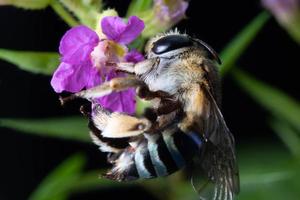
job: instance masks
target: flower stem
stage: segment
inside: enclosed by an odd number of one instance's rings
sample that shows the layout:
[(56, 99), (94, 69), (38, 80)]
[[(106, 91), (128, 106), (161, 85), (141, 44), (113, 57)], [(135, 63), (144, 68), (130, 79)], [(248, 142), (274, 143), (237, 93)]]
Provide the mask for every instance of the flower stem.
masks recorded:
[(72, 27), (77, 25), (79, 24), (77, 20), (67, 11), (66, 10), (59, 2), (60, 1), (54, 0), (52, 1), (51, 1), (50, 5), (52, 8), (56, 13), (58, 15), (70, 26)]

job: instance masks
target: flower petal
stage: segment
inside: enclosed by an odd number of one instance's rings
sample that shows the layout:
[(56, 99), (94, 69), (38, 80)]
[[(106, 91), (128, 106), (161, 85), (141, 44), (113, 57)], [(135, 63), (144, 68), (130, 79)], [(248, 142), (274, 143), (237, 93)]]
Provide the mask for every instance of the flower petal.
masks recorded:
[(122, 112), (130, 114), (133, 114), (135, 111), (135, 93), (134, 89), (128, 89), (128, 90), (120, 92), (115, 92), (111, 94), (106, 96), (99, 99), (99, 102), (103, 107), (112, 111), (118, 112)]
[(140, 35), (143, 30), (145, 26), (143, 21), (137, 17), (135, 16), (131, 16), (128, 21), (127, 25), (125, 29), (121, 35), (118, 42), (122, 44), (128, 44), (134, 40)]
[(55, 92), (60, 93), (63, 91), (73, 92), (77, 92), (84, 88), (84, 87), (89, 88), (94, 86), (100, 83), (100, 80), (99, 75), (97, 70), (91, 66), (91, 63), (85, 63), (78, 65), (73, 65), (68, 63), (62, 62), (54, 73), (51, 81), (51, 85), (55, 91)]
[(129, 19), (127, 25), (120, 17), (112, 16), (107, 16), (109, 17), (104, 17), (101, 22), (101, 25), (103, 33), (107, 36), (107, 38), (121, 44), (128, 44), (138, 37), (139, 33), (140, 34), (144, 28), (144, 22), (137, 17), (132, 15)]
[(127, 62), (131, 62), (136, 63), (141, 61), (144, 60), (144, 56), (136, 50), (134, 49), (132, 50), (126, 54), (125, 59)]
[(116, 16), (107, 16), (102, 19), (101, 24), (102, 32), (106, 35), (109, 40), (118, 41), (120, 37), (121, 33), (122, 34), (126, 27), (126, 25), (122, 19), (120, 17)]
[(59, 50), (63, 57), (62, 58), (62, 62), (66, 62), (72, 64), (79, 64), (87, 60), (90, 54), (99, 41), (99, 37), (98, 36), (94, 31), (87, 27), (82, 25), (75, 27), (66, 32), (61, 41), (60, 44)]

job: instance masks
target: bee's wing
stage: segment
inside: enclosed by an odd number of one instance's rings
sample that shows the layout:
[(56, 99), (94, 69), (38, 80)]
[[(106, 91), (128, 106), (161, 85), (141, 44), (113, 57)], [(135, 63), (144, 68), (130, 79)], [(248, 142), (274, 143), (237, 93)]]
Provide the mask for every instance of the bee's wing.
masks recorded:
[(206, 129), (205, 138), (208, 140), (204, 142), (203, 147), (194, 162), (194, 167), (192, 179), (192, 183), (194, 188), (199, 194), (201, 200), (232, 200), (239, 191), (239, 176), (235, 153), (235, 148), (234, 139), (232, 133), (229, 131), (217, 104), (209, 90), (204, 89), (205, 97), (210, 101), (210, 119), (206, 123)]

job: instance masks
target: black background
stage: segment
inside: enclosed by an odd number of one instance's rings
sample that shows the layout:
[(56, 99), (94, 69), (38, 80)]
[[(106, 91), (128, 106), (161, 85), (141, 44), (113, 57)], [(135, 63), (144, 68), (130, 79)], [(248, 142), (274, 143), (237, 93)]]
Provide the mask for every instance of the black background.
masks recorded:
[[(0, 150), (0, 200), (11, 200), (26, 199), (45, 175), (68, 156), (78, 151), (86, 153), (88, 157), (88, 164), (87, 169), (98, 168), (104, 165), (104, 155), (100, 153), (94, 145), (31, 136), (7, 129), (1, 127)], [(271, 19), (239, 60), (238, 63), (242, 68), (258, 78), (281, 89), (293, 97), (299, 100), (299, 48), (283, 29), (279, 27), (274, 19)], [(77, 108), (69, 107), (61, 108), (56, 95), (50, 86), (50, 77), (32, 74), (20, 70), (8, 63), (0, 60), (0, 76), (1, 106), (0, 117), (41, 118), (78, 114)], [(259, 13), (263, 10), (259, 1), (223, 1), (213, 0), (207, 1), (203, 0), (199, 1), (193, 0), (187, 12), (188, 19), (178, 25), (179, 29), (197, 37), (209, 43), (216, 51), (220, 52), (230, 39)], [(50, 8), (40, 11), (29, 11), (8, 7), (0, 7), (0, 48), (20, 50), (45, 51), (57, 51), (60, 39), (68, 28)], [(264, 141), (278, 143), (277, 139), (267, 125), (268, 113), (239, 88), (237, 84), (228, 76), (223, 79), (223, 112), (228, 125), (236, 137), (238, 149), (244, 145), (254, 145), (258, 142)], [(139, 188), (131, 188), (130, 190), (106, 191), (95, 191), (88, 194), (74, 195), (71, 199), (114, 199), (124, 195), (128, 198), (135, 199), (154, 199)], [(116, 8), (123, 16), (129, 0), (106, 1), (107, 6)]]

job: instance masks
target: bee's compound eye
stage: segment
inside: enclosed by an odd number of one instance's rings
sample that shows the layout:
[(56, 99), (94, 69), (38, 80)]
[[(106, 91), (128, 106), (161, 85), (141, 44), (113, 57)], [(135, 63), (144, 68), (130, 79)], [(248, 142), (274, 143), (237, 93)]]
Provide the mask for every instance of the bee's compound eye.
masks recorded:
[(193, 44), (189, 37), (182, 35), (168, 35), (170, 36), (166, 36), (156, 41), (153, 45), (152, 50), (155, 54), (159, 54), (166, 53), (166, 52), (174, 50), (185, 47), (192, 46)]

